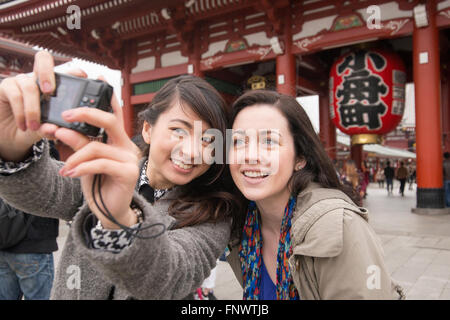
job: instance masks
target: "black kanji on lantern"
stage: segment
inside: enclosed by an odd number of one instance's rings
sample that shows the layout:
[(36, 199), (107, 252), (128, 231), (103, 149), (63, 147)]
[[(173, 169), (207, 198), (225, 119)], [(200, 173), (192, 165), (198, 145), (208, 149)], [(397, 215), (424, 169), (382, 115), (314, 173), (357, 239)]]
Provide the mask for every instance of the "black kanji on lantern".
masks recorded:
[(344, 79), (336, 93), (336, 97), (341, 100), (338, 102), (337, 111), (339, 112), (342, 126), (346, 128), (353, 126), (366, 126), (370, 129), (377, 129), (381, 127), (381, 116), (386, 113), (387, 107), (380, 98), (380, 95), (385, 95), (388, 89), (382, 78), (374, 74), (367, 68), (366, 62), (369, 58), (376, 70), (383, 70), (386, 65), (386, 60), (380, 54), (373, 52), (359, 51), (351, 55), (347, 56), (341, 64), (337, 65), (337, 70), (340, 75), (348, 68), (351, 69), (350, 74), (343, 77)]
[(361, 126), (365, 125), (371, 129), (376, 129), (381, 127), (380, 115), (384, 114), (386, 110), (386, 106), (380, 102), (380, 104), (367, 106), (358, 102), (352, 105), (341, 105), (339, 109), (340, 114), (341, 118), (341, 123), (343, 127), (347, 128), (353, 126)]
[(338, 70), (338, 74), (342, 74), (348, 67), (354, 71), (360, 71), (366, 69), (366, 55), (371, 60), (376, 70), (382, 71), (386, 65), (386, 61), (384, 57), (379, 54), (375, 52), (369, 52), (361, 50), (347, 56), (342, 63), (337, 66)]

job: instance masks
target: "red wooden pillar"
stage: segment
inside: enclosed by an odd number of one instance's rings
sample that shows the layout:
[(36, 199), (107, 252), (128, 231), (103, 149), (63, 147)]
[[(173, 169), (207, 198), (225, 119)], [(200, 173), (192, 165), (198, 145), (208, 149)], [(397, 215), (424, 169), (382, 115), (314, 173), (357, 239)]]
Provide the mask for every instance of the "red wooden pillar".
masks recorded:
[(132, 52), (134, 48), (132, 43), (126, 42), (124, 45), (124, 66), (121, 71), (122, 79), (122, 89), (121, 96), (123, 103), (122, 107), (123, 113), (124, 123), (125, 129), (129, 137), (132, 137), (134, 134), (134, 113), (133, 106), (131, 103), (132, 90), (132, 86), (130, 82), (130, 76), (132, 67), (135, 63), (134, 59), (136, 52)]
[(292, 23), (291, 12), (288, 10), (286, 15), (283, 17), (284, 21), (283, 30), (283, 34), (280, 38), (284, 45), (284, 53), (276, 57), (277, 92), (295, 97), (296, 97), (296, 64), (295, 57), (292, 53)]
[(192, 68), (192, 70), (188, 70), (188, 73), (192, 74), (198, 77), (204, 78), (204, 74), (202, 70), (201, 69), (201, 51), (200, 53), (201, 43), (200, 34), (201, 34), (199, 30), (195, 30), (194, 33), (193, 38), (194, 44), (192, 50), (193, 51), (189, 56), (189, 65), (191, 65), (187, 68)]
[(414, 23), (413, 38), (413, 75), (415, 87), (416, 142), (417, 160), (417, 208), (445, 208), (443, 184), (442, 143), (440, 112), (440, 64), (438, 30), (436, 26), (436, 2), (432, 0), (426, 2), (427, 15), (429, 23), (427, 27), (417, 28)]
[(320, 130), (319, 135), (320, 139), (323, 143), (328, 155), (332, 159), (336, 159), (336, 128), (330, 117), (329, 97), (328, 93), (324, 93), (319, 95), (319, 122)]
[(131, 90), (132, 90), (129, 78), (130, 78), (130, 70), (126, 68), (121, 70), (122, 76), (122, 92), (121, 92), (123, 104), (122, 106), (124, 122), (125, 130), (130, 138), (134, 135), (133, 125), (134, 117), (133, 107), (131, 103)]
[[(204, 78), (204, 74), (202, 70), (201, 72), (201, 67), (200, 58), (197, 56), (191, 56), (189, 59), (189, 64), (190, 66), (187, 68), (191, 68), (192, 65), (192, 69), (194, 69), (190, 73), (198, 77)], [(192, 70), (187, 70), (190, 71)]]

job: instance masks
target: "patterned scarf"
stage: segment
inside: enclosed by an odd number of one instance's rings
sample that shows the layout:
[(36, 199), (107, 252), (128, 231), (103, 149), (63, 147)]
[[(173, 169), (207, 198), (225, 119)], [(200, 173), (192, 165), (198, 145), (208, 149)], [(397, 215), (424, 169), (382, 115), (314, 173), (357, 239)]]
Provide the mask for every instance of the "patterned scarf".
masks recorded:
[[(239, 252), (243, 276), (244, 289), (243, 300), (255, 300), (259, 299), (260, 291), (261, 276), (260, 272), (261, 268), (262, 254), (261, 255), (262, 244), (260, 224), (260, 215), (255, 202), (251, 201), (249, 205), (243, 233), (243, 238), (240, 245)], [(278, 247), (277, 262), (277, 300), (298, 300), (299, 296), (292, 279), (292, 275), (290, 274), (288, 262), (289, 258), (292, 254), (292, 249), (290, 232), (291, 226), (291, 219), (296, 203), (296, 197), (291, 196), (285, 209), (280, 232), (280, 239)]]

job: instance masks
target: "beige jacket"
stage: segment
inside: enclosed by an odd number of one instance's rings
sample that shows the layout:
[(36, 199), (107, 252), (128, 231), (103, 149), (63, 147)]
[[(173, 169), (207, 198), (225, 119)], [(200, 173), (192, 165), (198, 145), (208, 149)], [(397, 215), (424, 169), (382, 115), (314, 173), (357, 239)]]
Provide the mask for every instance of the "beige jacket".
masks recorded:
[[(291, 232), (293, 244), (293, 254), (289, 260), (289, 264), (293, 279), (302, 300), (334, 299), (405, 299), (402, 288), (392, 280), (384, 263), (382, 246), (377, 236), (368, 223), (368, 211), (355, 205), (348, 196), (338, 190), (321, 188), (317, 183), (313, 183), (298, 195), (296, 208), (293, 215)], [(239, 244), (236, 240), (231, 247), (231, 251), (227, 258), (238, 280), (242, 286), (242, 274), (238, 250)]]

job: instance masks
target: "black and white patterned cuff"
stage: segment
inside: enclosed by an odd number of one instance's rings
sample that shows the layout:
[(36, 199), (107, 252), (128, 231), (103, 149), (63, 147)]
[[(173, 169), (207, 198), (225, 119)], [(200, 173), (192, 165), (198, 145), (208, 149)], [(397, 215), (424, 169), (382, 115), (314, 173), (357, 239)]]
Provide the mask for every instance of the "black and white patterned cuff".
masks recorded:
[[(131, 245), (133, 238), (132, 234), (122, 229), (112, 230), (105, 229), (97, 226), (91, 229), (91, 235), (92, 245), (94, 249), (99, 249), (108, 251), (114, 253), (120, 253), (122, 250)], [(130, 227), (132, 229), (139, 229), (141, 224), (142, 223), (138, 223)]]
[(33, 163), (39, 160), (42, 156), (44, 150), (45, 144), (45, 140), (43, 139), (33, 145), (32, 148), (31, 153), (29, 157), (23, 161), (19, 162), (4, 161), (4, 160), (0, 158), (0, 175), (10, 175), (16, 173), (29, 167)]

